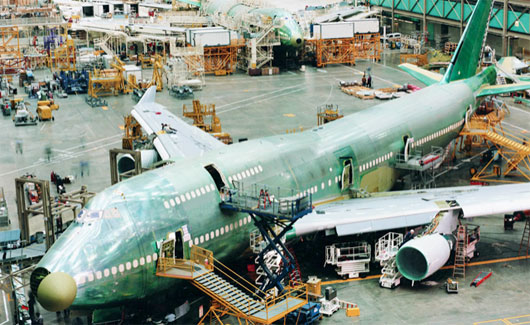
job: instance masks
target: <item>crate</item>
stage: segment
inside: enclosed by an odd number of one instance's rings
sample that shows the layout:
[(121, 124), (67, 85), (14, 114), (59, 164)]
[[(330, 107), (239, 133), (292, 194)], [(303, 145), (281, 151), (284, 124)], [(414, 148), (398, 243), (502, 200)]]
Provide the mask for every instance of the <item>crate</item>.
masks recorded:
[(279, 68), (277, 67), (266, 67), (261, 69), (261, 74), (264, 75), (275, 75), (279, 74)]
[(360, 316), (360, 309), (357, 307), (346, 308), (346, 316), (349, 317), (353, 317)]

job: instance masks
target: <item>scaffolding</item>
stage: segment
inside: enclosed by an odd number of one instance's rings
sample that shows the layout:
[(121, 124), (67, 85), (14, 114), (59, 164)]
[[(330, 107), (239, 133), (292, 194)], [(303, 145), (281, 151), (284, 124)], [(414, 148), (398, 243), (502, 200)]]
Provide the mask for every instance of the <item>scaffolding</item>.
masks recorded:
[(49, 67), (54, 71), (76, 71), (76, 48), (74, 42), (72, 38), (65, 34), (65, 42), (60, 46), (50, 51), (49, 62)]
[(241, 17), (240, 31), (244, 34), (250, 35), (251, 37), (244, 48), (241, 55), (240, 66), (242, 70), (248, 71), (249, 68), (255, 69), (259, 69), (267, 64), (271, 63), (274, 57), (273, 52), (273, 47), (281, 45), (280, 38), (276, 31), (279, 26), (275, 25), (271, 18), (268, 16), (261, 16), (246, 14)]
[(323, 105), (318, 108), (317, 117), (318, 126), (323, 125), (330, 122), (341, 118), (345, 116), (344, 115), (340, 113), (338, 106), (339, 105), (330, 104), (327, 104)]
[[(185, 105), (183, 105), (183, 116), (189, 118), (193, 119), (193, 126), (195, 126), (217, 138), (217, 139), (226, 144), (232, 144), (232, 139), (228, 133), (222, 132), (222, 128), (220, 120), (218, 116), (216, 115), (215, 104), (201, 104), (199, 100), (193, 100), (193, 104), (191, 108), (189, 108)], [(205, 118), (210, 117), (210, 123), (206, 122)]]
[(19, 26), (10, 26), (8, 27), (0, 27), (0, 32), (1, 36), (0, 43), (0, 74), (16, 74), (20, 69), (24, 68), (24, 59), (20, 49)]
[(98, 98), (102, 96), (117, 95), (121, 92), (125, 92), (128, 91), (125, 85), (124, 68), (122, 62), (115, 55), (114, 61), (111, 65), (112, 69), (95, 69), (89, 74), (88, 91), (88, 97), (94, 98)]
[(220, 46), (204, 47), (204, 73), (209, 74), (221, 75), (232, 74), (236, 69), (237, 61), (237, 57), (239, 49), (245, 45), (244, 40), (234, 40), (230, 45), (224, 46)]
[(494, 100), (484, 102), (473, 116), (467, 119), (461, 132), (459, 137), (455, 143), (455, 148), (459, 147), (460, 151), (471, 153), (477, 148), (487, 149), (483, 155), (483, 166), (479, 168), (472, 167), (470, 171), (472, 177), (470, 181), (478, 183), (494, 182), (501, 183), (516, 183), (521, 180), (526, 181), (530, 181), (530, 146), (525, 136), (510, 132), (503, 127), (501, 122), (509, 111), (506, 105), (499, 100), (493, 99)]
[(183, 86), (187, 86), (201, 88), (205, 85), (204, 72), (205, 74), (204, 57), (204, 49), (201, 47), (177, 47), (171, 42), (170, 52), (173, 58), (169, 59), (167, 65), (166, 74), (168, 82), (168, 88), (170, 89), (174, 86), (180, 87)]
[(331, 39), (311, 39), (307, 41), (315, 54), (317, 67), (323, 67), (330, 64), (348, 64), (355, 65), (356, 59), (364, 59), (376, 61), (380, 60), (381, 53), (380, 34), (378, 33), (371, 33), (369, 34), (358, 34), (351, 38)]

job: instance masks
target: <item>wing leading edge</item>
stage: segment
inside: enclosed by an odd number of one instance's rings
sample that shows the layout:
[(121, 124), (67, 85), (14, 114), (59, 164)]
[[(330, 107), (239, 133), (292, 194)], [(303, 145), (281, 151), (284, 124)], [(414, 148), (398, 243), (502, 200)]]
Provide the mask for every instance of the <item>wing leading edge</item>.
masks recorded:
[(342, 236), (428, 224), (440, 211), (461, 210), (465, 218), (498, 214), (509, 213), (520, 210), (530, 210), (530, 184), (511, 184), (487, 187), (470, 186), (416, 191), (388, 192), (379, 197), (360, 199), (351, 199), (322, 205), (296, 223), (294, 227), (295, 234), (299, 236), (323, 230), (335, 230), (338, 235)]

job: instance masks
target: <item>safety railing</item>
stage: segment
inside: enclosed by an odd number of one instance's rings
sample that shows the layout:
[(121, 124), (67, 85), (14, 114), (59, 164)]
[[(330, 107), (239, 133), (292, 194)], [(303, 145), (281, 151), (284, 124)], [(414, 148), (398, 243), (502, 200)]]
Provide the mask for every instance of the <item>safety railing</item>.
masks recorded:
[(57, 24), (66, 24), (61, 17), (33, 17), (29, 18), (23, 18), (1, 19), (0, 22), (0, 26), (11, 26), (34, 25)]
[(182, 278), (186, 278), (193, 279), (205, 273), (203, 269), (197, 269), (196, 266), (202, 266), (208, 271), (212, 271), (214, 268), (214, 260), (212, 252), (197, 246), (192, 246), (190, 253), (190, 259), (163, 258), (159, 258), (157, 266), (157, 274), (161, 275), (169, 270), (174, 269), (181, 271), (178, 275), (181, 275)]
[(234, 188), (224, 187), (221, 191), (221, 197), (224, 203), (233, 207), (245, 210), (250, 210), (276, 216), (280, 216), (289, 218), (293, 218), (312, 210), (312, 194), (305, 192), (298, 192), (292, 189), (283, 189), (279, 187), (274, 188), (261, 184), (253, 184), (249, 186), (245, 186), (242, 182), (233, 180)]

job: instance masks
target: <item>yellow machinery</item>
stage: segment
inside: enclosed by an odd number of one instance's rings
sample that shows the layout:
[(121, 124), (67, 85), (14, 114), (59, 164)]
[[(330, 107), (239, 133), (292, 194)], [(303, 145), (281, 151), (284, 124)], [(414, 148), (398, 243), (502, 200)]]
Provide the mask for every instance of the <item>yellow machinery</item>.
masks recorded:
[(68, 36), (67, 29), (68, 28), (64, 28), (64, 34), (60, 36), (65, 39), (65, 42), (60, 46), (50, 51), (48, 60), (50, 69), (54, 70), (65, 71), (76, 71), (76, 50), (74, 42), (72, 38)]
[(49, 107), (51, 106), (43, 105), (37, 107), (37, 113), (39, 121), (48, 120), (54, 120), (53, 114), (52, 113), (52, 109)]
[(491, 149), (483, 155), (483, 161), (484, 165), (479, 168), (472, 167), (470, 170), (471, 180), (474, 184), (483, 184), (492, 182), (515, 183), (522, 181), (530, 181), (530, 146), (524, 134), (517, 134), (515, 131), (509, 132), (503, 127), (501, 123), (505, 116), (509, 112), (508, 108), (505, 104), (494, 99), (483, 103), (474, 115), (468, 118), (455, 144), (455, 150), (459, 146), (461, 151), (469, 153), (476, 147)]
[(88, 95), (93, 98), (97, 98), (101, 96), (112, 95), (117, 95), (118, 93), (126, 91), (123, 64), (115, 55), (114, 61), (111, 65), (112, 69), (101, 69), (103, 70), (95, 69), (89, 74)]
[(124, 128), (125, 134), (122, 140), (122, 149), (134, 150), (134, 141), (144, 138), (142, 133), (141, 126), (132, 115), (128, 115), (124, 117)]
[(55, 104), (53, 100), (47, 100), (45, 101), (39, 101), (37, 102), (37, 106), (48, 106), (52, 109), (50, 110), (55, 110), (59, 109), (59, 105), (57, 104)]
[(341, 118), (345, 116), (341, 114), (337, 105), (329, 104), (327, 104), (320, 107), (319, 107), (317, 115), (318, 123), (319, 126), (327, 123)]
[[(193, 107), (189, 109), (183, 104), (183, 116), (193, 119), (193, 125), (199, 128), (204, 131), (209, 133), (224, 143), (228, 144), (232, 144), (232, 139), (228, 133), (222, 132), (222, 128), (220, 120), (216, 114), (215, 108), (215, 104), (205, 105), (201, 104), (199, 100), (193, 100)], [(205, 119), (206, 115), (211, 117), (211, 123), (206, 125)]]
[(178, 259), (167, 253), (162, 253), (157, 265), (156, 275), (160, 277), (176, 278), (188, 280), (195, 287), (213, 299), (210, 307), (200, 320), (199, 324), (213, 323), (224, 324), (222, 319), (226, 314), (237, 318), (237, 324), (266, 324), (281, 323), (286, 324), (288, 314), (299, 309), (308, 303), (308, 294), (306, 285), (302, 283), (292, 282), (287, 286), (282, 294), (276, 294), (275, 288), (263, 291), (258, 288), (214, 258), (213, 253), (194, 244), (190, 249), (190, 259)]
[(37, 104), (37, 113), (39, 121), (48, 120), (54, 120), (53, 114), (53, 110), (55, 110), (59, 109), (59, 105), (55, 104), (53, 100), (48, 100), (44, 101), (38, 101)]
[(123, 93), (129, 93), (133, 92), (133, 96), (136, 96), (136, 100), (140, 99), (145, 91), (152, 86), (156, 86), (157, 92), (163, 91), (163, 80), (162, 76), (163, 70), (163, 57), (159, 55), (155, 55), (153, 59), (153, 73), (152, 77), (150, 81), (145, 83), (137, 81), (135, 76), (132, 74), (128, 76), (126, 86)]

